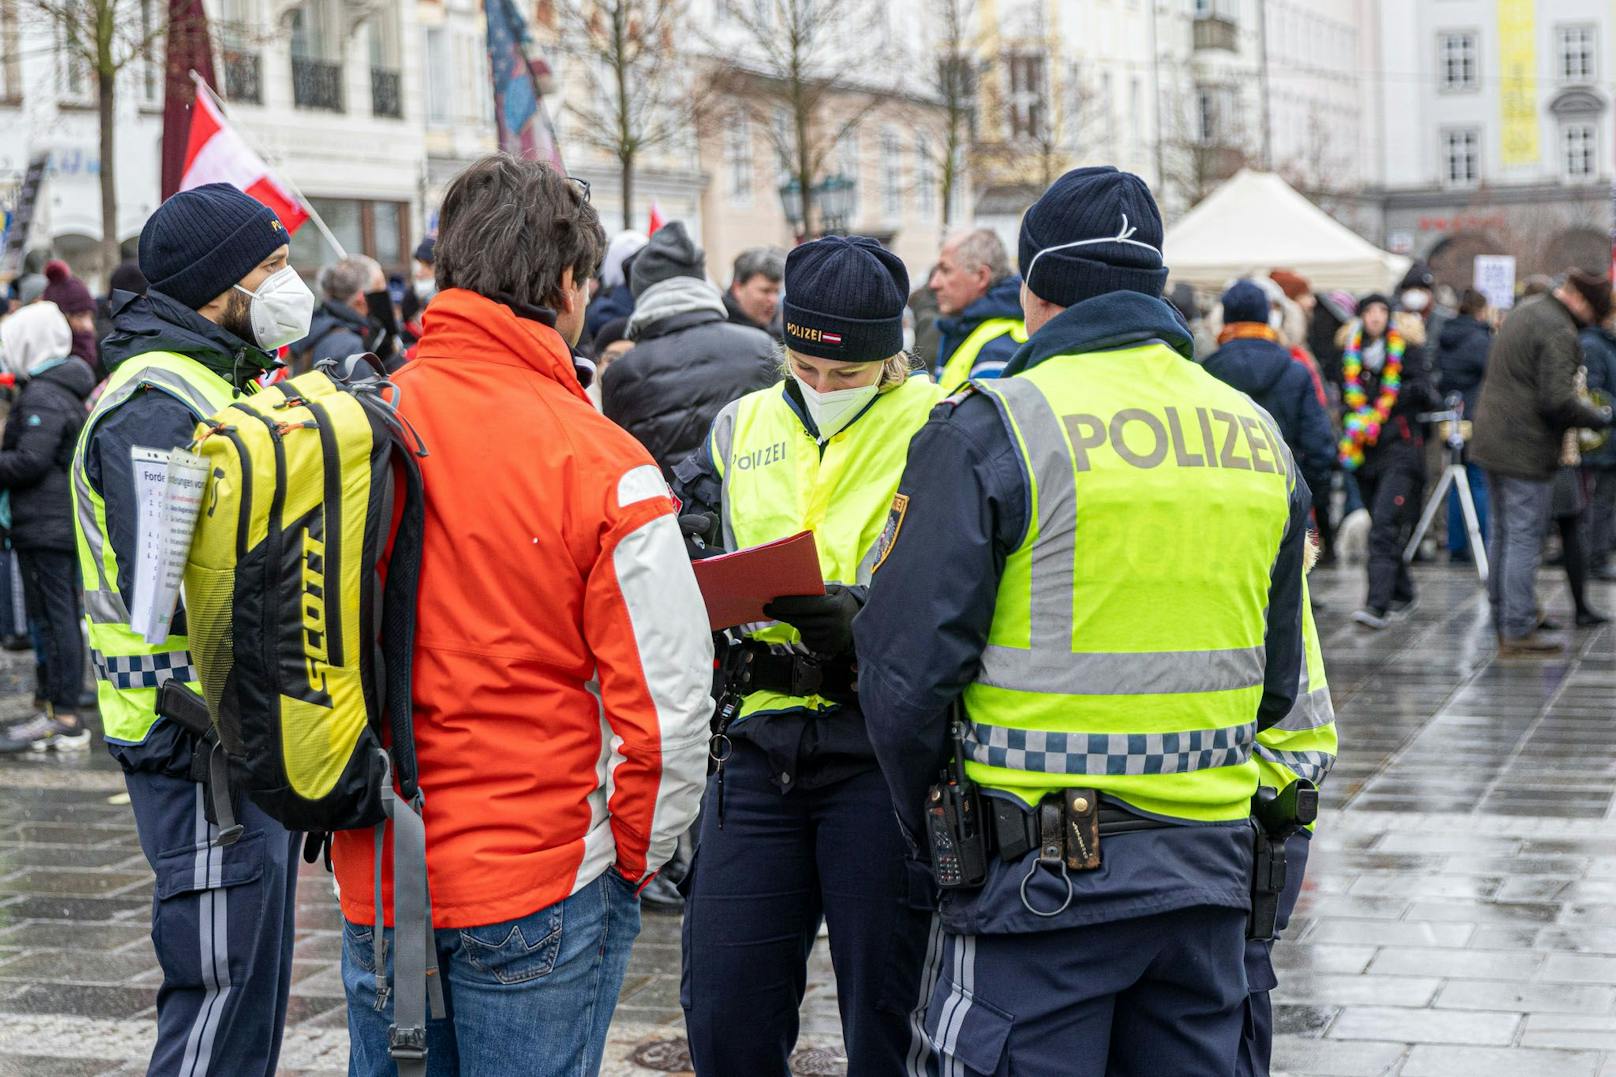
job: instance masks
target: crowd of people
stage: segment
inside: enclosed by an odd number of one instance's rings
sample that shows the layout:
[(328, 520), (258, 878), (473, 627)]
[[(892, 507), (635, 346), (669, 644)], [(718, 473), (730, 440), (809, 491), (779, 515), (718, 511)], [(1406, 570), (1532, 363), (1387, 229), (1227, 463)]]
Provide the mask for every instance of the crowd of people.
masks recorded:
[[(1293, 791), (1328, 776), (1337, 740), (1305, 577), (1314, 555), (1334, 563), (1365, 530), (1366, 596), (1355, 622), (1382, 630), (1416, 604), (1406, 549), (1440, 445), (1430, 416), (1447, 410), (1474, 431), (1468, 467), (1485, 523), (1500, 654), (1532, 655), (1555, 646), (1532, 586), (1552, 521), (1582, 625), (1602, 622), (1583, 588), (1610, 568), (1616, 449), (1576, 432), (1609, 428), (1616, 362), (1611, 281), (1573, 270), (1499, 317), (1475, 291), (1449, 298), (1418, 263), (1390, 294), (1325, 291), (1285, 267), (1231, 283), (1212, 307), (1167, 280), (1160, 213), (1142, 180), (1110, 168), (1077, 169), (1054, 182), (1022, 220), (1015, 261), (992, 229), (949, 235), (921, 287), (876, 239), (837, 236), (741, 253), (721, 289), (684, 222), (607, 238), (584, 186), (543, 165), (497, 154), (456, 177), (404, 280), (360, 254), (332, 261), (305, 284), (274, 213), (226, 184), (182, 192), (159, 206), (102, 302), (60, 262), (18, 283), (0, 329), (0, 364), (15, 388), (0, 450), (9, 532), (39, 666), (37, 716), (6, 731), (0, 751), (82, 750), (95, 723), (125, 772), (140, 839), (158, 879), (153, 935), (164, 975), (152, 1072), (273, 1074), (286, 1011), (301, 836), (249, 804), (236, 809), (246, 835), (227, 845), (203, 793), (208, 755), (154, 703), (165, 680), (196, 681), (181, 609), (168, 640), (151, 645), (129, 626), (139, 513), (130, 452), (179, 448), (230, 399), (329, 359), (374, 351), (397, 389), (397, 412), (421, 443), (426, 506), (411, 697), (425, 817), (433, 955), (447, 1012), (401, 1040), (391, 988), (396, 924), (368, 831), (338, 831), (328, 850), (342, 907), (352, 1073), (588, 1073), (597, 1069), (644, 901), (684, 909), (681, 1005), (698, 1074), (785, 1075), (815, 937), (827, 925), (850, 1075), (1268, 1071), (1270, 947), (1299, 891), (1311, 817), (1254, 815), (1258, 786)], [(824, 593), (769, 595), (762, 621), (712, 632), (692, 563), (812, 530)], [(1462, 524), (1447, 522), (1449, 559), (1473, 558)], [(97, 688), (87, 699), (80, 621), (88, 623)]]

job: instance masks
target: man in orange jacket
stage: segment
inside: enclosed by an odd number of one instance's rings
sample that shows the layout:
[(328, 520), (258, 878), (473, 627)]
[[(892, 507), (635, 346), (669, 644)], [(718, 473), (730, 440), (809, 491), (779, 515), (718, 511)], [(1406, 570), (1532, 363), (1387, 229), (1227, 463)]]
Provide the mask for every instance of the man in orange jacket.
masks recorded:
[[(417, 356), (396, 376), (401, 410), (431, 453), (421, 461), (427, 502), (414, 673), (415, 727), (436, 945), (449, 1017), (427, 1025), (432, 1071), (539, 1075), (595, 1073), (639, 921), (638, 894), (694, 818), (704, 778), (712, 669), (712, 640), (666, 484), (647, 451), (591, 407), (571, 360), (605, 239), (586, 189), (545, 165), (499, 154), (472, 165), (446, 191), (435, 253), (436, 282)], [(346, 920), (342, 972), (348, 999), (352, 1075), (390, 1074), (391, 1000), (378, 995), (373, 957), (372, 837), (356, 830), (336, 836), (332, 853)], [(391, 893), (384, 887), (385, 923), (392, 924)]]

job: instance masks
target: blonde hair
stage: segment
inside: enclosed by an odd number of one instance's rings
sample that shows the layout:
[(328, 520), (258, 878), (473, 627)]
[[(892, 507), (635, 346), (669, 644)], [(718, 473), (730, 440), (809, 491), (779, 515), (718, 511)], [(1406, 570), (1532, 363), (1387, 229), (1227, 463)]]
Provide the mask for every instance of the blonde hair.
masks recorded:
[[(913, 372), (923, 369), (923, 362), (912, 352), (899, 352), (882, 361), (880, 374), (876, 383), (880, 392), (886, 392), (903, 384)], [(790, 362), (790, 349), (781, 343), (776, 348), (779, 374), (784, 378), (792, 377)]]

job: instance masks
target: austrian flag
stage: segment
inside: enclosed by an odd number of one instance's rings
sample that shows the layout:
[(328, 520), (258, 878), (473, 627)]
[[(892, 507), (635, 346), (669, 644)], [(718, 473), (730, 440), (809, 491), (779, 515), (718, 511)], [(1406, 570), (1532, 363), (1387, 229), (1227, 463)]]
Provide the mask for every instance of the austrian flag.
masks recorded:
[(824, 343), (834, 345), (842, 345), (843, 339), (840, 334), (829, 332), (821, 332), (821, 338)]
[(224, 117), (208, 92), (199, 86), (193, 106), (184, 167), (179, 190), (189, 190), (209, 183), (222, 182), (234, 186), (273, 210), (290, 235), (309, 218), (309, 212), (298, 197), (273, 175), (265, 161), (251, 149)]

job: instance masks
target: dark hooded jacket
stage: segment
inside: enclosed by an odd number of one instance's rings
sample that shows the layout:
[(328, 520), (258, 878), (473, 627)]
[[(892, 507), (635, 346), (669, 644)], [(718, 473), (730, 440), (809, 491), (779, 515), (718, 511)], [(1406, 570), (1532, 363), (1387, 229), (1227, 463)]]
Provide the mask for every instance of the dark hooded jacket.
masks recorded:
[[(1021, 277), (1012, 274), (994, 283), (985, 295), (971, 303), (959, 315), (938, 317), (936, 324), (939, 340), (933, 372), (939, 376), (949, 360), (972, 332), (988, 319), (1011, 318), (1020, 320), (1024, 317), (1020, 299)], [(1007, 334), (987, 342), (979, 353), (973, 367), (972, 375), (979, 377), (996, 377), (1021, 345)]]
[[(666, 280), (643, 293), (628, 330), (636, 345), (606, 369), (601, 380), (602, 412), (633, 435), (651, 453), (667, 477), (674, 467), (702, 443), (717, 413), (731, 400), (779, 381), (774, 341), (761, 330), (729, 323), (716, 287), (690, 276)], [(665, 316), (645, 317), (657, 309), (666, 311)]]
[(321, 360), (331, 358), (340, 359), (369, 350), (367, 341), (371, 328), (368, 318), (344, 303), (326, 298), (316, 310), (312, 318), (308, 335), (290, 348), (298, 371), (307, 370)]
[(617, 318), (625, 318), (632, 314), (634, 307), (633, 295), (627, 283), (623, 283), (609, 290), (604, 290), (591, 301), (586, 312), (585, 336), (591, 341), (605, 324)]
[[(1599, 391), (1616, 400), (1616, 333), (1600, 325), (1584, 329), (1580, 335), (1583, 363), (1587, 372), (1587, 386), (1590, 391)], [(1599, 449), (1583, 455), (1584, 465), (1600, 468), (1616, 468), (1616, 438), (1611, 438)]]
[(1335, 439), (1327, 414), (1317, 398), (1311, 373), (1275, 341), (1257, 338), (1239, 338), (1230, 340), (1203, 362), (1206, 370), (1221, 381), (1247, 394), (1274, 418), (1312, 492), (1327, 491), (1336, 453)]
[(74, 450), (86, 416), (85, 401), (96, 382), (88, 365), (72, 357), (24, 382), (0, 440), (0, 488), (9, 494), (12, 543), (19, 548), (33, 548), (72, 552), (75, 548), (72, 499), (69, 476)]
[(1481, 393), (1481, 387), (1492, 340), (1492, 332), (1490, 326), (1468, 315), (1457, 315), (1447, 321), (1438, 340), (1437, 364), (1442, 394), (1458, 393), (1463, 397), (1465, 418), (1474, 418)]
[(1575, 373), (1581, 361), (1576, 320), (1556, 296), (1549, 294), (1527, 299), (1508, 316), (1495, 342), (1481, 392), (1471, 450), (1475, 463), (1507, 477), (1543, 482), (1551, 481), (1559, 464), (1564, 432), (1571, 427), (1605, 428), (1610, 418), (1579, 400), (1574, 389)]

